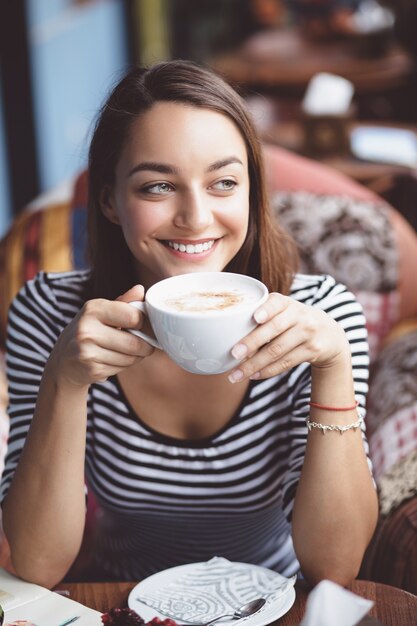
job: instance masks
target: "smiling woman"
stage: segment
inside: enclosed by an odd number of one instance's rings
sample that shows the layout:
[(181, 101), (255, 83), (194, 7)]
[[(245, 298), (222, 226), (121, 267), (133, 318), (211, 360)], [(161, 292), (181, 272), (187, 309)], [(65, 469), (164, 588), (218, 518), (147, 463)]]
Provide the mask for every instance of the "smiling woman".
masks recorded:
[(157, 281), (168, 276), (190, 271), (189, 263), (193, 263), (194, 271), (221, 271), (230, 263), (244, 243), (247, 233), (249, 213), (249, 181), (245, 143), (234, 123), (218, 112), (200, 108), (193, 108), (174, 102), (158, 102), (133, 122), (130, 136), (121, 153), (116, 169), (114, 186), (102, 206), (103, 214), (114, 224), (120, 225), (142, 284), (147, 288)]
[[(89, 575), (99, 579), (136, 580), (178, 564), (207, 560), (215, 555), (268, 567), (288, 576), (301, 570), (312, 583), (326, 577), (346, 584), (356, 575), (376, 522), (376, 496), (366, 455), (367, 447), (362, 416), (366, 400), (368, 357), (364, 316), (352, 293), (329, 276), (298, 275), (295, 246), (274, 219), (268, 207), (259, 142), (243, 100), (223, 80), (207, 70), (186, 61), (173, 61), (131, 71), (115, 88), (100, 112), (89, 152), (89, 234), (91, 270), (56, 274), (42, 273), (23, 287), (11, 306), (9, 318), (8, 363), (11, 426), (8, 452), (1, 488), (4, 525), (15, 570), (22, 577), (49, 587), (65, 576), (80, 549), (85, 521), (85, 487), (101, 508), (94, 527)], [(240, 363), (229, 372), (212, 375), (193, 375), (125, 329), (141, 329), (145, 323), (142, 313), (128, 303), (144, 299), (144, 291), (163, 279), (176, 275), (210, 271), (248, 275), (263, 282), (270, 292), (252, 316), (254, 329), (233, 346), (230, 353)]]

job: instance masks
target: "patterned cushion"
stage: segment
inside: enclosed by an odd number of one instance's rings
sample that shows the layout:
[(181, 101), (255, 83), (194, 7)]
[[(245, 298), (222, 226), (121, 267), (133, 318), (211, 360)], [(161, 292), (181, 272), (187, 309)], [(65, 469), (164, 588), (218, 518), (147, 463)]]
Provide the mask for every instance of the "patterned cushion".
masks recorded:
[[(373, 462), (375, 479), (379, 481), (403, 459), (417, 450), (417, 317), (413, 328), (411, 324), (404, 328), (403, 335), (396, 331), (393, 339), (382, 348), (373, 367), (368, 402), (367, 420), (369, 436), (370, 450)], [(417, 496), (417, 472), (408, 477), (413, 481), (414, 492)], [(405, 491), (410, 492), (409, 483)], [(388, 502), (383, 507), (389, 509)]]
[(386, 292), (396, 289), (398, 282), (398, 254), (387, 208), (384, 204), (341, 196), (318, 195), (305, 192), (277, 193), (272, 197), (272, 205), (276, 216), (293, 236), (299, 245), (303, 268), (306, 273), (328, 272), (355, 291)]
[(372, 433), (376, 432), (385, 422), (389, 421), (394, 414), (413, 405), (417, 400), (417, 327), (386, 344), (381, 351), (373, 368), (372, 385), (368, 396), (369, 414), (369, 427)]
[[(417, 449), (415, 449), (408, 454), (402, 457), (387, 471), (381, 477), (378, 482), (380, 509), (380, 513), (384, 518), (394, 511), (404, 502), (412, 498), (417, 499)], [(416, 443), (416, 431), (417, 426), (414, 427), (414, 446)], [(414, 410), (414, 420), (416, 420), (416, 414)]]
[(278, 219), (297, 241), (301, 256), (302, 270), (307, 273), (329, 273), (355, 293), (363, 307), (367, 322), (371, 359), (375, 358), (386, 334), (398, 320), (399, 310), (399, 261), (398, 248), (391, 225), (389, 209), (383, 203), (345, 196), (319, 195), (308, 192), (282, 193), (272, 195), (272, 207)]

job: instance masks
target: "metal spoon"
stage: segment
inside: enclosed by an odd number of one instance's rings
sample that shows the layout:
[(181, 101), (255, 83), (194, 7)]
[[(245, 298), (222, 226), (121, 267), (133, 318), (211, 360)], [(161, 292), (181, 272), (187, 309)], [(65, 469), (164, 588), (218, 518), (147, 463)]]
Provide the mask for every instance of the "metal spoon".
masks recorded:
[(231, 614), (227, 614), (219, 616), (199, 626), (209, 626), (214, 623), (225, 618), (240, 619), (251, 616), (261, 609), (264, 605), (267, 599), (263, 598), (258, 598), (245, 604), (236, 610)]

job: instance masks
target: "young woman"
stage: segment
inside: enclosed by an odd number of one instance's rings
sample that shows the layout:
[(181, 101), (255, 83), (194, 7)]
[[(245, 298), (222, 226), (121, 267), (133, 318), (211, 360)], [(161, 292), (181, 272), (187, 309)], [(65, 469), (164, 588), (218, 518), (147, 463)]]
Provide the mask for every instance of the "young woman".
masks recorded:
[[(329, 276), (297, 276), (294, 247), (270, 215), (265, 191), (260, 145), (242, 100), (223, 80), (204, 69), (186, 61), (173, 61), (133, 71), (118, 84), (101, 111), (91, 144), (89, 166), (91, 271), (39, 275), (22, 289), (10, 309), (8, 353), (11, 432), (2, 488), (4, 526), (16, 572), (22, 577), (49, 587), (64, 577), (79, 552), (85, 524), (85, 483), (101, 509), (94, 526), (93, 569), (97, 578), (137, 580), (170, 566), (219, 556), (273, 568), (287, 576), (301, 570), (312, 584), (325, 577), (346, 584), (356, 575), (376, 522), (377, 502), (367, 458), (362, 422), (355, 405), (365, 405), (368, 357), (363, 313), (352, 295)], [(127, 303), (143, 298), (147, 287), (171, 275), (203, 271), (232, 271), (257, 277), (269, 287), (270, 297), (254, 314), (259, 326), (232, 349), (236, 357), (244, 359), (237, 369), (222, 375), (203, 376), (186, 373), (163, 353), (123, 329), (142, 327), (143, 315)]]

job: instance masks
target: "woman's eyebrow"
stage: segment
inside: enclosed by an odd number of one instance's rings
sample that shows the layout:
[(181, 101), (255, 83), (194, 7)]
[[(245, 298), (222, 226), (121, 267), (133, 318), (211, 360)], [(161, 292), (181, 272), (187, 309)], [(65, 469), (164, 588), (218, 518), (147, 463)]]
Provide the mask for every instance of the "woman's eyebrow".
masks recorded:
[(142, 162), (134, 167), (129, 173), (128, 176), (130, 176), (135, 173), (141, 171), (155, 171), (159, 173), (166, 174), (178, 174), (179, 170), (172, 166), (167, 164), (155, 162)]
[[(140, 171), (153, 171), (164, 174), (179, 174), (179, 169), (171, 165), (150, 161), (146, 161), (141, 163), (140, 163), (130, 170), (128, 177)], [(209, 172), (215, 171), (231, 164), (235, 163), (243, 165), (243, 162), (237, 156), (230, 156), (216, 161), (209, 166), (206, 171)]]
[(236, 163), (243, 165), (243, 162), (238, 157), (234, 156), (231, 156), (220, 160), (213, 163), (208, 167), (206, 171), (210, 172), (214, 171), (231, 164)]

